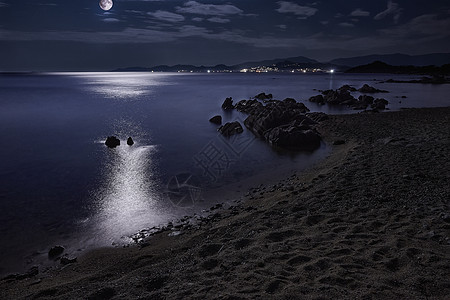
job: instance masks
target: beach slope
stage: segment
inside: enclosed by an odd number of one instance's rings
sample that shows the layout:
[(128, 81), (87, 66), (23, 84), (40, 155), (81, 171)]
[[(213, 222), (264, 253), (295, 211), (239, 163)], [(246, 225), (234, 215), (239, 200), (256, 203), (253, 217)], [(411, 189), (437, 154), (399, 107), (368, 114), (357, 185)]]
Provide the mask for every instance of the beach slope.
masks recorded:
[(100, 249), (78, 258), (78, 262), (61, 268), (24, 279), (11, 278), (0, 281), (0, 299), (34, 298), (77, 299), (272, 299), (446, 299), (450, 293), (450, 108), (427, 109), (409, 109), (396, 112), (372, 113), (333, 116), (319, 125), (318, 130), (329, 145), (340, 140), (326, 159), (307, 171), (279, 178), (276, 184), (250, 190), (241, 205), (220, 210), (197, 228), (182, 230), (179, 235), (169, 236), (170, 231), (165, 231), (150, 238), (144, 247), (133, 247), (117, 249)]

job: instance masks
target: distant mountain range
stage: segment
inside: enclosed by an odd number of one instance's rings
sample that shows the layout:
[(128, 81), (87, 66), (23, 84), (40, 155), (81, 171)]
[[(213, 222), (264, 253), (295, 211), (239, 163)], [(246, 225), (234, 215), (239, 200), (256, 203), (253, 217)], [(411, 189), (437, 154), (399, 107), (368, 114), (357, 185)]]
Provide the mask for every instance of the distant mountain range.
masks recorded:
[(439, 75), (450, 75), (450, 64), (446, 64), (441, 66), (436, 66), (432, 65), (426, 66), (415, 66), (411, 65), (403, 66), (396, 66), (390, 65), (380, 61), (376, 61), (369, 64), (363, 65), (348, 69), (345, 73), (379, 73), (402, 74), (425, 74), (438, 76)]
[[(308, 71), (320, 69), (326, 71), (333, 69), (342, 72), (357, 66), (368, 65), (377, 61), (389, 65), (389, 68), (385, 69), (384, 73), (389, 73), (393, 66), (411, 66), (420, 67), (433, 65), (440, 66), (450, 63), (450, 53), (433, 53), (435, 54), (417, 55), (415, 56), (403, 54), (373, 55), (335, 59), (329, 62), (324, 63), (316, 60), (301, 56), (268, 60), (247, 62), (229, 66), (222, 64), (211, 66), (177, 65), (170, 66), (166, 65), (162, 65), (150, 67), (129, 67), (116, 69), (112, 71), (119, 72), (177, 72), (181, 71), (188, 72), (220, 72), (243, 71), (243, 70), (265, 72), (286, 72), (308, 70)], [(378, 64), (379, 71), (384, 67)], [(398, 68), (395, 73), (401, 73)]]
[(328, 63), (333, 64), (352, 67), (369, 64), (376, 61), (381, 61), (390, 65), (397, 66), (428, 66), (432, 65), (439, 66), (450, 63), (450, 53), (437, 53), (421, 55), (414, 55), (416, 56), (396, 53), (398, 54), (378, 55), (372, 55), (355, 57), (334, 59)]

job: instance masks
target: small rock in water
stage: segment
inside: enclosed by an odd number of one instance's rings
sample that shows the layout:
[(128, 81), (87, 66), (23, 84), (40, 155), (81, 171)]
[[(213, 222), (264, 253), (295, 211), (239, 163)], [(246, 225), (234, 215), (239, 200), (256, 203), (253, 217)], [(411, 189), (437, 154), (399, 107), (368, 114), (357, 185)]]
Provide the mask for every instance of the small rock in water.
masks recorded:
[(105, 142), (105, 145), (109, 147), (110, 148), (114, 148), (120, 145), (120, 141), (117, 137), (113, 136), (109, 136), (109, 138), (108, 136)]
[(127, 145), (132, 146), (134, 143), (133, 139), (130, 137), (127, 139)]
[(65, 248), (61, 246), (54, 246), (49, 250), (48, 255), (49, 259), (53, 259), (57, 258), (64, 252)]
[(222, 122), (222, 117), (219, 115), (215, 115), (217, 116), (212, 117), (209, 121), (212, 123), (220, 125)]
[(222, 105), (222, 109), (226, 110), (233, 109), (234, 107), (232, 97), (228, 97), (228, 99), (227, 97)]

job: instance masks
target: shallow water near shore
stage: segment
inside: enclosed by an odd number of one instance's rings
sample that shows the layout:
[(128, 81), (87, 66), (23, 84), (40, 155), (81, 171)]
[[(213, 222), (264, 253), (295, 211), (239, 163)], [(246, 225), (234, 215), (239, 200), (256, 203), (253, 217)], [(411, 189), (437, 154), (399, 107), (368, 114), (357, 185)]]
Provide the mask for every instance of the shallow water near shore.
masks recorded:
[[(391, 92), (380, 96), (390, 100), (389, 108), (447, 106), (450, 85), (432, 85), (377, 83), (394, 75), (361, 75), (206, 74), (94, 73), (61, 73), (20, 76), (0, 76), (0, 134), (2, 138), (0, 180), (0, 244), (2, 254), (0, 265), (0, 274), (19, 270), (45, 257), (50, 245), (62, 244), (72, 251), (128, 241), (124, 237), (142, 228), (161, 224), (187, 213), (192, 213), (213, 205), (219, 198), (203, 196), (245, 179), (264, 174), (275, 174), (276, 170), (305, 168), (324, 157), (328, 150), (325, 145), (313, 153), (278, 153), (246, 131), (241, 135), (228, 139), (218, 136), (215, 126), (207, 121), (212, 115), (221, 114), (225, 122), (235, 120), (243, 121), (246, 115), (235, 112), (225, 113), (219, 108), (224, 99), (231, 96), (236, 101), (249, 98), (261, 92), (272, 93), (277, 100), (291, 97), (303, 102), (313, 111), (322, 111), (333, 114), (355, 112), (345, 108), (320, 106), (307, 102), (308, 98), (319, 93), (313, 89), (323, 90), (349, 84), (359, 87), (366, 83)], [(104, 147), (104, 139), (110, 135), (118, 135), (122, 144), (114, 150)], [(135, 144), (130, 147), (125, 144), (128, 136), (134, 137)]]

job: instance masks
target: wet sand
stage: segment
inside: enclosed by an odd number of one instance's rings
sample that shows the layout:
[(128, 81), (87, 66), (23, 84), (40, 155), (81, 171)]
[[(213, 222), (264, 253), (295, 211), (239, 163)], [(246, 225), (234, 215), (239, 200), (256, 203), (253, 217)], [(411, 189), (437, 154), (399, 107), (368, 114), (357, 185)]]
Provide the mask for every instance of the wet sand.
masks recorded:
[(96, 250), (78, 258), (78, 262), (57, 269), (20, 279), (11, 277), (0, 281), (0, 299), (34, 298), (81, 299), (250, 299), (447, 299), (450, 293), (450, 132), (450, 108), (410, 109), (395, 112), (331, 116), (317, 128), (329, 145), (341, 139), (345, 144), (333, 145), (331, 155), (307, 171), (297, 172), (285, 178), (274, 178), (278, 183), (255, 188), (242, 195), (243, 201), (233, 206), (215, 210), (211, 216), (197, 225), (168, 230), (150, 237), (142, 247), (134, 247)]

